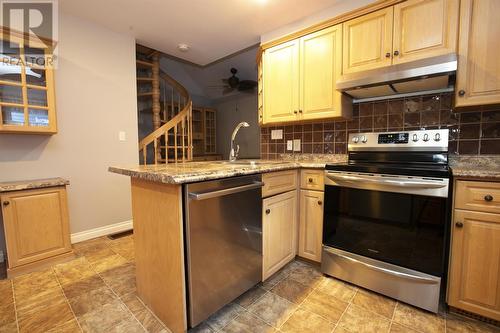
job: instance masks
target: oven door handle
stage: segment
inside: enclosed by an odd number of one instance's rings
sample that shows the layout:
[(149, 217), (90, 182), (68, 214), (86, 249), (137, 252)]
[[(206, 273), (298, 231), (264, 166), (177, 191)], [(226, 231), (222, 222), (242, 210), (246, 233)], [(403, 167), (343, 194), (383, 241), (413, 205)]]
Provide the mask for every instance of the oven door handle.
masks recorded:
[(353, 182), (360, 181), (368, 182), (376, 184), (392, 186), (400, 187), (413, 188), (442, 188), (447, 186), (448, 184), (434, 181), (429, 181), (417, 180), (419, 181), (405, 179), (405, 180), (384, 179), (368, 177), (364, 176), (342, 175), (327, 173), (327, 177), (332, 180), (337, 181)]
[(385, 268), (375, 266), (358, 260), (335, 252), (334, 255), (346, 260), (350, 261), (353, 263), (364, 266), (370, 269), (391, 275), (399, 277), (416, 281), (421, 283), (430, 284), (436, 284), (440, 282), (438, 280), (417, 276), (411, 274), (400, 272)]

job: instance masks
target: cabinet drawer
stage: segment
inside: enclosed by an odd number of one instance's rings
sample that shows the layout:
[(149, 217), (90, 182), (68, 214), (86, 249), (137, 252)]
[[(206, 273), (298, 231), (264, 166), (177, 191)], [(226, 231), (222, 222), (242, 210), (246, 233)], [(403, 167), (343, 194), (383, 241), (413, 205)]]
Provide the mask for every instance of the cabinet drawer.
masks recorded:
[(459, 181), (457, 181), (455, 191), (455, 208), (469, 210), (496, 213), (500, 213), (500, 183), (492, 182)]
[(287, 170), (278, 172), (266, 173), (262, 175), (262, 180), (264, 183), (262, 190), (262, 196), (267, 197), (272, 195), (289, 191), (297, 189), (297, 170)]
[(303, 189), (323, 191), (324, 189), (324, 171), (322, 170), (304, 169), (306, 170), (301, 170), (301, 188)]

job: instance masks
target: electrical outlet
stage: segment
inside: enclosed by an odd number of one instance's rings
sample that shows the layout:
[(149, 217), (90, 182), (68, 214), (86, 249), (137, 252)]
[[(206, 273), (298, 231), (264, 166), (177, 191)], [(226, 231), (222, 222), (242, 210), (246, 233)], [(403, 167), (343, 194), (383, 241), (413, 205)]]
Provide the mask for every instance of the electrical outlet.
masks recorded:
[(287, 140), (287, 151), (292, 151), (293, 149), (293, 140)]
[(299, 139), (294, 139), (293, 142), (293, 151), (300, 152), (301, 150), (301, 140)]
[(271, 139), (274, 140), (283, 139), (283, 130), (279, 129), (281, 130), (271, 130)]
[(119, 134), (119, 141), (123, 142), (126, 141), (126, 132), (122, 131), (120, 131)]

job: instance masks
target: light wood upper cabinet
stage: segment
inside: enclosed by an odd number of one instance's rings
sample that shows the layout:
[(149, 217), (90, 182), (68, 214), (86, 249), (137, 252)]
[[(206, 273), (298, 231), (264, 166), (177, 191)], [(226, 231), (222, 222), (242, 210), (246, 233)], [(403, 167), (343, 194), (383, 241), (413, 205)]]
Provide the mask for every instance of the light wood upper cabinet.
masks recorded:
[(500, 320), (500, 215), (496, 214), (459, 210), (455, 210), (454, 217), (454, 223), (452, 231), (452, 242), (448, 298), (448, 305), (478, 314), (496, 320)]
[(4, 224), (9, 265), (9, 269), (15, 268), (66, 253), (71, 252), (67, 206), (66, 191), (64, 187), (55, 187), (44, 189), (9, 192), (1, 196)]
[(273, 47), (264, 51), (262, 66), (262, 74), (263, 90), (259, 93), (263, 101), (263, 108), (259, 111), (263, 124), (278, 123), (318, 119), (348, 117), (352, 115), (352, 104), (349, 98), (344, 96), (335, 89), (335, 83), (341, 74), (342, 26), (337, 25)]
[(263, 103), (264, 107), (263, 114), (263, 123), (287, 122), (295, 120), (298, 113), (299, 105), (299, 98), (298, 93), (299, 83), (298, 68), (299, 54), (299, 40), (293, 40), (293, 41), (273, 47), (265, 51), (263, 61)]
[(500, 0), (462, 0), (460, 7), (460, 24), (458, 53), (459, 57), (457, 75), (455, 105), (458, 107), (500, 103), (500, 56), (500, 21), (497, 16), (500, 11)]
[(389, 7), (384, 9), (365, 15), (343, 23), (343, 73), (347, 74), (364, 70), (368, 70), (391, 65), (392, 40), (393, 18), (393, 7)]
[(342, 29), (341, 24), (306, 36), (300, 39), (300, 91), (299, 95), (300, 99), (299, 116), (304, 120), (308, 120), (329, 117), (338, 117), (342, 116), (341, 104), (341, 93), (335, 90), (335, 84), (341, 73), (342, 51)]
[(322, 239), (323, 223), (323, 210), (324, 192), (307, 190), (300, 190), (300, 210), (299, 233), (299, 244), (298, 255), (305, 258), (318, 262), (321, 262)]
[(457, 46), (458, 17), (459, 11), (459, 0), (409, 0), (394, 6), (393, 59), (393, 64), (401, 63), (456, 52)]
[(263, 227), (263, 280), (265, 280), (293, 259), (296, 255), (297, 219), (297, 190), (292, 191), (277, 195), (263, 200), (263, 217), (262, 221)]

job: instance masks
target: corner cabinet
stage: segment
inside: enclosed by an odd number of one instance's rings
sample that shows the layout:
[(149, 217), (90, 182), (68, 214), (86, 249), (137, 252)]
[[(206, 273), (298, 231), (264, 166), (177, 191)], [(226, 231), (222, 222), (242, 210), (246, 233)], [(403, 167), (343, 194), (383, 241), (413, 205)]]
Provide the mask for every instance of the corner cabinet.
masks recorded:
[(459, 0), (409, 0), (348, 21), (343, 23), (344, 34), (343, 45), (343, 74), (353, 73), (426, 58), (456, 52), (457, 42)]
[(455, 106), (460, 107), (500, 103), (500, 64), (498, 55), (500, 51), (500, 21), (497, 16), (500, 11), (500, 0), (462, 0), (460, 7), (460, 25), (458, 54), (459, 58), (457, 74)]
[[(54, 85), (53, 60), (50, 50), (44, 44), (27, 37), (13, 33), (9, 33), (0, 28), (0, 32), (3, 32), (2, 36), (9, 36), (9, 40), (0, 40), (1, 45), (0, 52), (2, 59), (0, 66), (0, 133), (52, 134), (57, 132)], [(29, 40), (29, 46), (25, 43)]]
[(335, 83), (341, 74), (342, 26), (337, 25), (270, 48), (264, 51), (262, 63), (262, 90), (261, 94), (263, 110), (260, 115), (263, 124), (290, 122), (329, 118), (349, 117), (352, 113), (352, 104), (346, 102), (347, 98), (335, 90)]
[(476, 182), (456, 180), (453, 217), (448, 293), (448, 304), (453, 307), (496, 320), (500, 320), (500, 183), (490, 182)]

